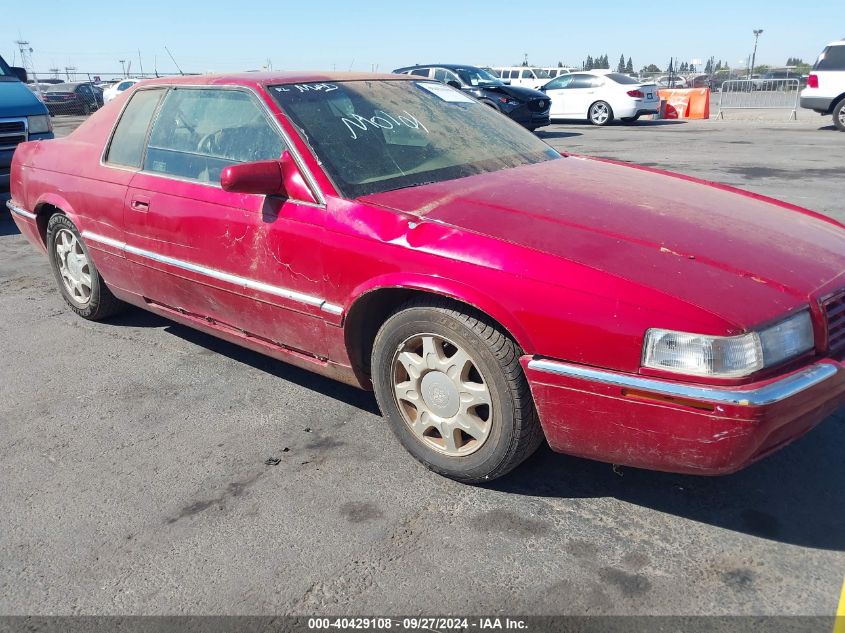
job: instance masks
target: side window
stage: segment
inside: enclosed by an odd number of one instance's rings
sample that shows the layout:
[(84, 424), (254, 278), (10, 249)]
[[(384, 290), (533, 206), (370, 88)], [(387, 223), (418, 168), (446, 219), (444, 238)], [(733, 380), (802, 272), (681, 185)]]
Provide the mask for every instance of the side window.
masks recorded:
[(568, 86), (569, 89), (576, 89), (587, 88), (592, 87), (592, 83), (593, 75), (576, 74), (574, 75), (569, 75), (572, 79), (571, 83)]
[(591, 80), (589, 86), (590, 87), (600, 87), (600, 86), (604, 85), (604, 80), (602, 77), (594, 76)]
[(275, 159), (281, 156), (283, 149), (282, 139), (265, 117), (261, 109), (246, 92), (235, 90), (209, 89), (187, 89), (173, 88), (165, 97), (151, 132), (144, 165), (146, 171), (211, 183), (218, 182), (222, 168), (237, 163)]
[(409, 72), (412, 76), (413, 75), (424, 77), (429, 77), (429, 69), (427, 68), (418, 68), (420, 69), (415, 69)]
[(151, 119), (165, 90), (161, 88), (136, 92), (124, 110), (114, 132), (107, 151), (105, 162), (128, 167), (140, 168), (142, 160), (145, 142)]
[(127, 81), (123, 82), (121, 82), (117, 87), (118, 92), (119, 91), (123, 91), (130, 87), (134, 83)]
[(458, 78), (456, 74), (447, 69), (441, 68), (434, 68), (434, 78), (438, 81), (445, 83), (449, 81), (456, 81), (460, 83), (460, 79)]
[(573, 75), (561, 75), (546, 85), (546, 89), (564, 89), (570, 87), (573, 82)]
[(529, 79), (533, 78), (533, 74), (530, 70), (526, 69), (523, 69), (521, 73), (521, 78), (524, 79)]

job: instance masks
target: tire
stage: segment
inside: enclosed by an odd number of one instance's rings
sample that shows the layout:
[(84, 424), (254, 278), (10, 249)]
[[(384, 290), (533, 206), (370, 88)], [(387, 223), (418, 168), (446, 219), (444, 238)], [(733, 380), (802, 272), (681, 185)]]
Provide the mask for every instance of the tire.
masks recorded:
[(519, 363), (521, 351), (517, 344), (485, 315), (448, 300), (412, 300), (400, 307), (382, 326), (375, 339), (372, 356), (372, 375), (376, 397), (383, 414), (397, 438), (414, 457), (434, 472), (465, 483), (482, 483), (504, 475), (528, 458), (542, 444), (543, 436), (527, 381)]
[(49, 262), (64, 300), (77, 315), (89, 320), (100, 320), (121, 312), (126, 308), (126, 304), (115, 297), (106, 285), (95, 266), (77, 228), (67, 216), (57, 213), (48, 220), (46, 240)]
[(588, 119), (593, 125), (600, 126), (610, 125), (614, 118), (612, 108), (607, 102), (601, 101), (597, 101), (591, 105), (588, 111)]
[(87, 116), (91, 114), (91, 106), (87, 102), (83, 102), (82, 109), (82, 115)]
[(841, 99), (835, 107), (832, 112), (832, 116), (835, 127), (841, 131), (845, 132), (845, 99)]

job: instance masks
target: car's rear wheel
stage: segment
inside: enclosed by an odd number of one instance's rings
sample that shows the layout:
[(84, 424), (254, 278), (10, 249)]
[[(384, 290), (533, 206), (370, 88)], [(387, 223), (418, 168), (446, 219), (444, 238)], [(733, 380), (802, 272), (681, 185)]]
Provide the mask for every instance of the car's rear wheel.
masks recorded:
[(107, 287), (94, 264), (77, 228), (67, 216), (57, 213), (50, 218), (47, 228), (47, 246), (49, 261), (63, 298), (73, 311), (84, 318), (91, 320), (99, 320), (113, 315), (123, 310), (127, 305), (115, 297)]
[(82, 107), (82, 114), (86, 116), (91, 114), (91, 107), (87, 102), (83, 102)]
[(543, 437), (526, 379), (519, 363), (521, 351), (509, 336), (483, 315), (449, 301), (411, 301), (393, 314), (380, 329), (374, 344), (372, 359), (372, 376), (377, 399), (383, 414), (401, 443), (418, 460), (437, 473), (468, 483), (484, 482), (506, 474), (532, 454), (542, 441)]
[(837, 105), (834, 109), (832, 114), (835, 127), (841, 131), (845, 132), (845, 99), (842, 99)]
[(612, 109), (608, 103), (603, 101), (597, 101), (591, 105), (588, 111), (588, 119), (593, 125), (602, 126), (610, 124), (612, 122), (614, 117)]

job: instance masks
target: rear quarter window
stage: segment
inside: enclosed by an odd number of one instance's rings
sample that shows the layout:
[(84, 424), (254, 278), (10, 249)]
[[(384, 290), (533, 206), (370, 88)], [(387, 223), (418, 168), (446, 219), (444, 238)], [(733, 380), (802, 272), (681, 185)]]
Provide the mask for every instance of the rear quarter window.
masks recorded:
[(105, 160), (107, 163), (135, 168), (140, 168), (142, 161), (146, 139), (152, 117), (165, 91), (164, 89), (140, 90), (132, 98), (124, 110), (116, 127), (110, 143)]
[(813, 70), (824, 71), (841, 71), (845, 70), (845, 44), (838, 46), (829, 46), (823, 51), (814, 65)]

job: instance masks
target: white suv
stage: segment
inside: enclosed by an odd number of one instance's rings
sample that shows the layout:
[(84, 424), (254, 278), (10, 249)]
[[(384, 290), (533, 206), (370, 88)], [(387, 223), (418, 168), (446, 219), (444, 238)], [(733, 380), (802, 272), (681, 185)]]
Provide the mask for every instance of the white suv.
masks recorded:
[(807, 86), (801, 93), (800, 102), (803, 108), (811, 109), (823, 115), (832, 114), (834, 124), (840, 131), (845, 131), (845, 39), (830, 43), (819, 56), (809, 76)]

